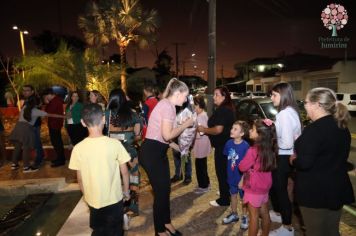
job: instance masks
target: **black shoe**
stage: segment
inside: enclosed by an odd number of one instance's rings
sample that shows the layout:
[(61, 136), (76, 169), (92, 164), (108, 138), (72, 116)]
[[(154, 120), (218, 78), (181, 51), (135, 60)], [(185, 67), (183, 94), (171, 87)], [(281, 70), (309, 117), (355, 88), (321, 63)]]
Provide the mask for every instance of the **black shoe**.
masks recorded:
[(65, 162), (53, 162), (51, 165), (51, 167), (55, 168), (58, 167), (66, 165), (65, 164)]
[(172, 232), (166, 227), (166, 231), (168, 231), (171, 236), (182, 236), (182, 233), (176, 229), (174, 233)]
[(182, 180), (184, 178), (181, 176), (174, 175), (171, 179), (171, 183), (174, 183)]
[(192, 182), (192, 180), (189, 176), (189, 178), (185, 178), (183, 182), (183, 184), (188, 185)]

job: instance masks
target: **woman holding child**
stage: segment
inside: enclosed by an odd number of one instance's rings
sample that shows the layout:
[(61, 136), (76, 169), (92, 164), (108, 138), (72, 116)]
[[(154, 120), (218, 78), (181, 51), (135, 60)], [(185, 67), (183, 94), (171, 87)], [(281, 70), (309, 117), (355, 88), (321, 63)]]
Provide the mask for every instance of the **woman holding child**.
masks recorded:
[(157, 235), (183, 235), (171, 225), (170, 208), (170, 180), (169, 165), (166, 152), (169, 146), (169, 142), (183, 132), (188, 127), (192, 126), (194, 122), (193, 117), (187, 120), (181, 125), (176, 128), (174, 124), (176, 117), (176, 111), (175, 106), (181, 106), (186, 101), (189, 90), (186, 84), (174, 78), (169, 81), (169, 82), (163, 95), (163, 99), (156, 105), (151, 114), (148, 125), (146, 137), (141, 147), (141, 152), (139, 158), (140, 163), (146, 171), (154, 193), (153, 214), (155, 231)]

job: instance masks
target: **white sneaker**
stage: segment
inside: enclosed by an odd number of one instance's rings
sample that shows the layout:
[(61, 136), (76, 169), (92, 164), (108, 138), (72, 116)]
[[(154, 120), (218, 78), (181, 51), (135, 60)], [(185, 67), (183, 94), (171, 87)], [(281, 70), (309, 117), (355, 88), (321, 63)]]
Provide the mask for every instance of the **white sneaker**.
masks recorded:
[(282, 223), (282, 220), (281, 215), (277, 214), (275, 211), (271, 210), (269, 212), (270, 218), (272, 222), (281, 223)]
[(123, 228), (125, 231), (129, 230), (129, 225), (130, 219), (127, 214), (124, 214), (123, 221)]
[(221, 206), (214, 200), (209, 202), (211, 206), (217, 207)]
[(282, 225), (278, 228), (270, 232), (269, 231), (269, 236), (294, 236), (294, 228), (289, 229)]
[(194, 191), (195, 194), (203, 194), (210, 191), (210, 187), (204, 188), (197, 187)]

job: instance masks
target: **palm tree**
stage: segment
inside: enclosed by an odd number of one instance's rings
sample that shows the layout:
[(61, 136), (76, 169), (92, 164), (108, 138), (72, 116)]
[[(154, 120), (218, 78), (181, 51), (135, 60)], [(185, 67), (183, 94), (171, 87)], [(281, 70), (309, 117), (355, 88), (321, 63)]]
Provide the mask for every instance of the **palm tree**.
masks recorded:
[(56, 84), (69, 88), (71, 90), (84, 89), (87, 83), (86, 64), (82, 53), (76, 52), (68, 48), (66, 44), (62, 42), (59, 47), (56, 53), (52, 54), (30, 54), (23, 58), (14, 65), (14, 69), (23, 68), (26, 70), (26, 83), (30, 83), (37, 87), (41, 87)]
[(97, 50), (90, 48), (86, 49), (84, 53), (77, 52), (67, 47), (65, 43), (61, 43), (56, 53), (52, 54), (30, 54), (14, 64), (13, 68), (17, 71), (21, 68), (26, 68), (26, 76), (24, 80), (20, 74), (13, 75), (14, 91), (24, 83), (31, 84), (37, 89), (54, 85), (54, 84), (63, 86), (71, 90), (79, 90), (84, 91), (87, 89), (92, 90), (94, 89), (99, 90), (103, 94), (105, 98), (108, 98), (110, 88), (113, 86), (113, 80), (119, 76), (119, 67), (113, 64), (109, 66), (99, 63), (99, 56)]
[(131, 42), (135, 42), (140, 48), (146, 47), (155, 39), (154, 34), (158, 27), (158, 19), (156, 10), (147, 11), (143, 10), (139, 0), (102, 0), (98, 1), (91, 1), (89, 4), (85, 15), (80, 16), (78, 21), (79, 27), (83, 30), (85, 38), (88, 44), (93, 45), (102, 46), (109, 43), (110, 41), (114, 41), (119, 48), (121, 60), (121, 86), (124, 91), (127, 92), (126, 74), (126, 60), (125, 56), (127, 47)]

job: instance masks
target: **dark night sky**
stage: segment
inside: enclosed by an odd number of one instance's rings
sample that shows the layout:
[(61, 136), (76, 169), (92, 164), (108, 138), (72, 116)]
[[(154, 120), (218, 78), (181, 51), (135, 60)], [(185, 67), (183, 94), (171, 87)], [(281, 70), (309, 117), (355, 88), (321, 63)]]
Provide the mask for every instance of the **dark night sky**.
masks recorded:
[[(292, 0), (251, 0), (247, 1), (237, 0), (217, 0), (217, 59), (218, 74), (220, 78), (222, 65), (225, 77), (234, 76), (235, 72), (233, 68), (234, 63), (245, 61), (258, 57), (273, 57), (282, 52), (291, 53), (298, 51), (309, 53), (328, 55), (334, 57), (344, 57), (345, 51), (341, 49), (321, 49), (317, 38), (331, 36), (331, 32), (324, 27), (320, 19), (321, 12), (330, 1), (305, 0), (296, 1)], [(32, 36), (40, 33), (45, 29), (66, 34), (82, 37), (82, 34), (77, 25), (78, 15), (84, 12), (86, 1), (82, 0), (13, 0), (0, 2), (0, 53), (5, 56), (21, 56), (19, 35), (11, 29), (14, 24), (29, 31)], [(140, 0), (146, 9), (157, 8), (160, 17), (159, 40), (157, 44), (158, 50), (167, 49), (172, 57), (175, 58), (175, 49), (172, 42), (186, 43), (179, 50), (180, 58), (186, 60), (186, 72), (193, 74), (192, 61), (189, 55), (196, 53), (195, 59), (198, 65), (197, 73), (207, 70), (208, 40), (208, 2), (204, 0)], [(338, 32), (339, 36), (351, 38), (348, 46), (348, 56), (356, 57), (356, 5), (354, 0), (338, 1), (348, 10), (349, 20), (345, 28)], [(155, 47), (137, 52), (137, 65), (153, 67)], [(35, 49), (28, 36), (25, 41), (27, 51)], [(118, 52), (117, 47), (111, 46), (106, 51), (107, 55)], [(129, 47), (128, 60), (133, 65), (133, 50)]]

